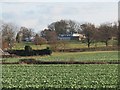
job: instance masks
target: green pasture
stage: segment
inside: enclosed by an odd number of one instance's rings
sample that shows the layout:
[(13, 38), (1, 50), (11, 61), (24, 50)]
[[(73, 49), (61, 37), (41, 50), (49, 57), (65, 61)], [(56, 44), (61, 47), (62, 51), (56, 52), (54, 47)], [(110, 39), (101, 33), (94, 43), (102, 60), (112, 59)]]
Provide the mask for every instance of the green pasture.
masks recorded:
[[(74, 90), (84, 88), (83, 90), (87, 88), (97, 88), (93, 90), (95, 90), (98, 88), (110, 88), (108, 89), (104, 89), (105, 90), (114, 90), (112, 89), (117, 87), (118, 77), (118, 73), (117, 71), (118, 67), (117, 65), (109, 64), (99, 65), (101, 64), (95, 65), (27, 65), (23, 64), (21, 65), (2, 65), (2, 81), (3, 89), (5, 90), (5, 88), (13, 88), (10, 90), (18, 90), (20, 89), (14, 89), (17, 88), (21, 88), (20, 90), (39, 90), (47, 90), (47, 89), (44, 88), (52, 88), (48, 90), (58, 90), (59, 90), (59, 88), (62, 88), (60, 90), (64, 90), (63, 88), (69, 88), (66, 90)], [(100, 90), (104, 90), (102, 89), (100, 89)], [(117, 89), (113, 89), (115, 90), (117, 90)], [(94, 89), (89, 89), (92, 90)]]
[(50, 57), (49, 55), (45, 56), (36, 56), (22, 57), (8, 58), (3, 58), (3, 61), (8, 62), (16, 62), (20, 60), (18, 59), (23, 59), (32, 58), (37, 60), (46, 61), (101, 61), (99, 62), (104, 61), (117, 61), (118, 59), (118, 51), (94, 51), (90, 52), (67, 52), (69, 53), (65, 52), (53, 52), (53, 53)]
[[(35, 45), (31, 42), (23, 42), (21, 43), (15, 43), (13, 49), (17, 50), (24, 49), (25, 45), (29, 45), (33, 48), (31, 49), (36, 49), (34, 50), (39, 49), (45, 49), (47, 47), (51, 47), (47, 44), (41, 45)], [(87, 43), (83, 43), (80, 41), (65, 41), (67, 42), (65, 46), (65, 48), (70, 48), (68, 49), (75, 48), (87, 48)], [(106, 44), (102, 42), (98, 42), (96, 43), (91, 43), (91, 47), (107, 47), (104, 45)], [(110, 47), (111, 46), (117, 45), (117, 41), (115, 40), (111, 40), (108, 42)]]
[(38, 50), (36, 49), (44, 49), (50, 45), (45, 44), (43, 45), (34, 45), (33, 43), (29, 42), (23, 42), (21, 43), (15, 43), (12, 49), (17, 50), (19, 50), (24, 49), (25, 45), (29, 45), (33, 48), (32, 49)]

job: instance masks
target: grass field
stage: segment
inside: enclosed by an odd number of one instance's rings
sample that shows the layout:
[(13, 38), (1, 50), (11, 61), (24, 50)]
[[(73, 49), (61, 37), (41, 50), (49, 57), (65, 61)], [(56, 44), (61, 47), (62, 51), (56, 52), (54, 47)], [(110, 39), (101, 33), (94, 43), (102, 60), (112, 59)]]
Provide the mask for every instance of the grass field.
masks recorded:
[(25, 45), (29, 45), (33, 48), (31, 49), (36, 49), (34, 50), (39, 49), (44, 49), (50, 45), (45, 44), (43, 45), (34, 45), (33, 43), (29, 42), (25, 42), (21, 43), (15, 43), (13, 48), (11, 49), (18, 50), (24, 49)]
[[(44, 90), (44, 87), (45, 88), (51, 88), (50, 90), (55, 90), (52, 88), (60, 88), (62, 89), (54, 89), (57, 90), (63, 90), (62, 88), (70, 88), (74, 90), (82, 88), (115, 88), (117, 87), (118, 74), (117, 71), (117, 65), (112, 65), (105, 64), (107, 65), (102, 65), (98, 64), (100, 65), (2, 65), (2, 78), (3, 78), (2, 82), (4, 90), (6, 88), (26, 88), (28, 89), (26, 90)], [(48, 90), (49, 89), (45, 89), (46, 90)], [(66, 89), (69, 90), (71, 89)], [(12, 90), (14, 89), (10, 89)], [(20, 89), (16, 89), (18, 90)], [(102, 90), (104, 89), (100, 89)], [(114, 89), (110, 89), (112, 90)]]
[[(31, 42), (23, 42), (21, 43), (15, 43), (13, 49), (18, 49), (16, 50), (24, 49), (25, 45), (29, 45), (34, 49), (43, 49), (47, 47), (49, 47), (49, 45), (48, 44), (40, 45), (35, 45)], [(87, 43), (83, 43), (80, 41), (65, 41), (67, 42), (66, 46), (68, 46), (64, 48), (87, 48)], [(99, 43), (91, 43), (91, 47), (105, 47), (105, 43), (101, 42), (97, 42)], [(114, 40), (111, 40), (107, 43), (109, 43), (109, 46), (117, 45), (117, 41), (116, 40), (112, 41)]]
[(43, 61), (117, 61), (118, 59), (118, 51), (95, 51), (91, 52), (73, 52), (75, 53), (71, 52), (72, 53), (68, 52), (70, 53), (65, 52), (61, 53), (59, 52), (55, 52), (50, 56), (36, 56), (26, 57), (22, 57), (8, 58), (4, 58), (2, 59), (6, 62), (15, 62), (19, 61), (19, 59), (27, 58), (31, 58)]

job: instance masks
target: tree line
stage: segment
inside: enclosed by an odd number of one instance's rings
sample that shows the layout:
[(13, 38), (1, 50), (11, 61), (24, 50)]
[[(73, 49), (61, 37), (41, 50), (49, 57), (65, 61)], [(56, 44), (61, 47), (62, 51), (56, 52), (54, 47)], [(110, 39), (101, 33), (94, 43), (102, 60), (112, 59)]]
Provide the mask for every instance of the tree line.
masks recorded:
[[(79, 23), (75, 21), (69, 20), (59, 20), (61, 21), (54, 22), (49, 25), (48, 24), (48, 29), (46, 29), (41, 32), (42, 36), (43, 36), (49, 41), (51, 41), (50, 39), (52, 38), (52, 42), (53, 41), (55, 40), (55, 36), (57, 36), (61, 34), (68, 34), (79, 33), (85, 35), (86, 38), (85, 41), (86, 42), (88, 47), (90, 47), (91, 42), (92, 43), (103, 42), (107, 45), (105, 46), (108, 46), (108, 41), (113, 38), (117, 40), (118, 40), (118, 24), (117, 22), (111, 23), (104, 23), (98, 26), (93, 25), (95, 24), (89, 23)], [(54, 34), (54, 38), (53, 36)]]
[(87, 43), (87, 46), (90, 47), (91, 43), (104, 42), (107, 47), (108, 45), (108, 41), (113, 38), (117, 40), (118, 40), (119, 37), (118, 36), (119, 31), (118, 28), (118, 22), (110, 23), (104, 23), (97, 26), (95, 24), (89, 23), (80, 23), (73, 20), (61, 20), (59, 21), (53, 22), (50, 24), (49, 24), (47, 28), (41, 31), (39, 32), (41, 33), (35, 33), (33, 29), (32, 28), (22, 27), (18, 28), (15, 24), (11, 23), (0, 22), (0, 31), (2, 34), (2, 38), (1, 38), (3, 46), (3, 48), (7, 48), (12, 49), (12, 46), (13, 48), (15, 42), (21, 43), (22, 42), (28, 40), (26, 41), (31, 41), (33, 37), (34, 38), (32, 42), (36, 45), (40, 45), (48, 43), (49, 44), (54, 44), (54, 45), (59, 42), (59, 44), (65, 45), (65, 41), (64, 43), (62, 43), (58, 40), (58, 36), (62, 34), (72, 34), (77, 33), (85, 35), (85, 43)]

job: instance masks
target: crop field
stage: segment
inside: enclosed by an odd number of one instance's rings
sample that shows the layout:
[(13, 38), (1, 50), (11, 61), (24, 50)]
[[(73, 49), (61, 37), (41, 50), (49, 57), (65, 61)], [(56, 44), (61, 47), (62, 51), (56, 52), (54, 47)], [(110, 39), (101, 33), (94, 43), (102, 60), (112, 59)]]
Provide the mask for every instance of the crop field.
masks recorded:
[[(117, 69), (118, 71), (118, 65), (109, 64), (103, 65), (97, 64), (99, 65), (59, 65), (28, 65), (22, 64), (24, 65), (2, 65), (2, 78), (3, 90), (7, 89), (8, 88), (12, 90), (16, 88), (24, 89), (25, 90), (48, 90), (48, 89), (45, 88), (49, 88), (49, 90), (63, 90), (61, 89), (69, 88), (66, 90), (74, 90), (82, 88), (113, 88), (110, 90), (112, 90), (117, 87), (118, 78), (118, 74)], [(18, 90), (20, 89), (16, 89)]]
[[(109, 88), (108, 90), (111, 88), (111, 90), (116, 90), (115, 88), (117, 87), (118, 81), (118, 64), (81, 64), (77, 65), (73, 64), (63, 64), (65, 65), (57, 64), (40, 64), (42, 65), (29, 64), (31, 65), (27, 64), (3, 64), (2, 67), (2, 80), (3, 90), (16, 90), (17, 87), (17, 90), (62, 90), (72, 90), (89, 90), (89, 88), (98, 88), (102, 90), (104, 89), (102, 88)], [(85, 62), (94, 61), (118, 61), (118, 51), (95, 51), (91, 52), (74, 52), (69, 53), (65, 52), (61, 53), (59, 52), (55, 52), (50, 56), (40, 56), (22, 57), (8, 58), (4, 58), (5, 62), (16, 62), (20, 60), (20, 59), (33, 58), (37, 60), (46, 61), (87, 61)]]
[(22, 57), (8, 58), (7, 58), (2, 59), (6, 62), (15, 62), (19, 61), (19, 59), (27, 58), (31, 58), (43, 61), (101, 61), (99, 62), (104, 61), (117, 61), (118, 59), (118, 51), (95, 51), (93, 52), (70, 52), (72, 53), (68, 52), (70, 53), (65, 52), (61, 53), (59, 52), (55, 52), (50, 56), (36, 56), (26, 57)]

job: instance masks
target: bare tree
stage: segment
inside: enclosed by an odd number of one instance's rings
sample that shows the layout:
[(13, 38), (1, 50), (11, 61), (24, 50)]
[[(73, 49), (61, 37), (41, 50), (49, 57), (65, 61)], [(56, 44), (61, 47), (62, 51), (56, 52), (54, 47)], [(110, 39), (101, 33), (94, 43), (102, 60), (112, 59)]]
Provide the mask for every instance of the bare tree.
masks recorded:
[[(6, 46), (8, 46), (9, 49), (13, 49), (12, 48), (14, 44), (15, 38), (15, 33), (17, 28), (14, 24), (8, 23), (4, 23), (2, 26), (2, 37), (3, 47), (5, 43)], [(6, 47), (6, 48), (7, 48), (8, 47)]]
[(55, 31), (55, 23), (57, 22), (55, 22), (51, 23), (49, 26), (48, 24), (48, 29)]
[(42, 37), (44, 37), (47, 41), (53, 51), (57, 51), (57, 50), (59, 46), (57, 45), (59, 45), (57, 36), (56, 32), (50, 29), (46, 29), (41, 32)]
[(48, 42), (49, 43), (53, 43), (57, 41), (57, 36), (56, 32), (51, 30), (52, 29), (44, 29), (41, 33), (42, 37), (44, 37)]
[(101, 41), (105, 43), (107, 47), (108, 45), (108, 41), (111, 39), (112, 35), (112, 25), (110, 23), (104, 24), (100, 25), (99, 30), (100, 34), (99, 32)]
[(89, 48), (91, 43), (94, 41), (95, 30), (96, 30), (95, 26), (94, 25), (90, 23), (85, 23), (87, 24), (83, 24), (81, 25), (82, 33), (85, 35), (88, 47)]
[(68, 21), (68, 26), (67, 26), (70, 34), (71, 33), (77, 33), (75, 32), (80, 33), (81, 32), (80, 23), (77, 22), (72, 20), (68, 20), (67, 23)]
[(22, 41), (26, 41), (27, 38), (30, 42), (30, 38), (34, 35), (34, 32), (31, 28), (21, 27), (19, 33), (18, 31), (18, 36), (15, 38), (19, 40), (20, 38)]
[(47, 40), (46, 42), (46, 39), (41, 37), (37, 34), (36, 34), (34, 39), (34, 43), (35, 45), (39, 45), (46, 44)]

